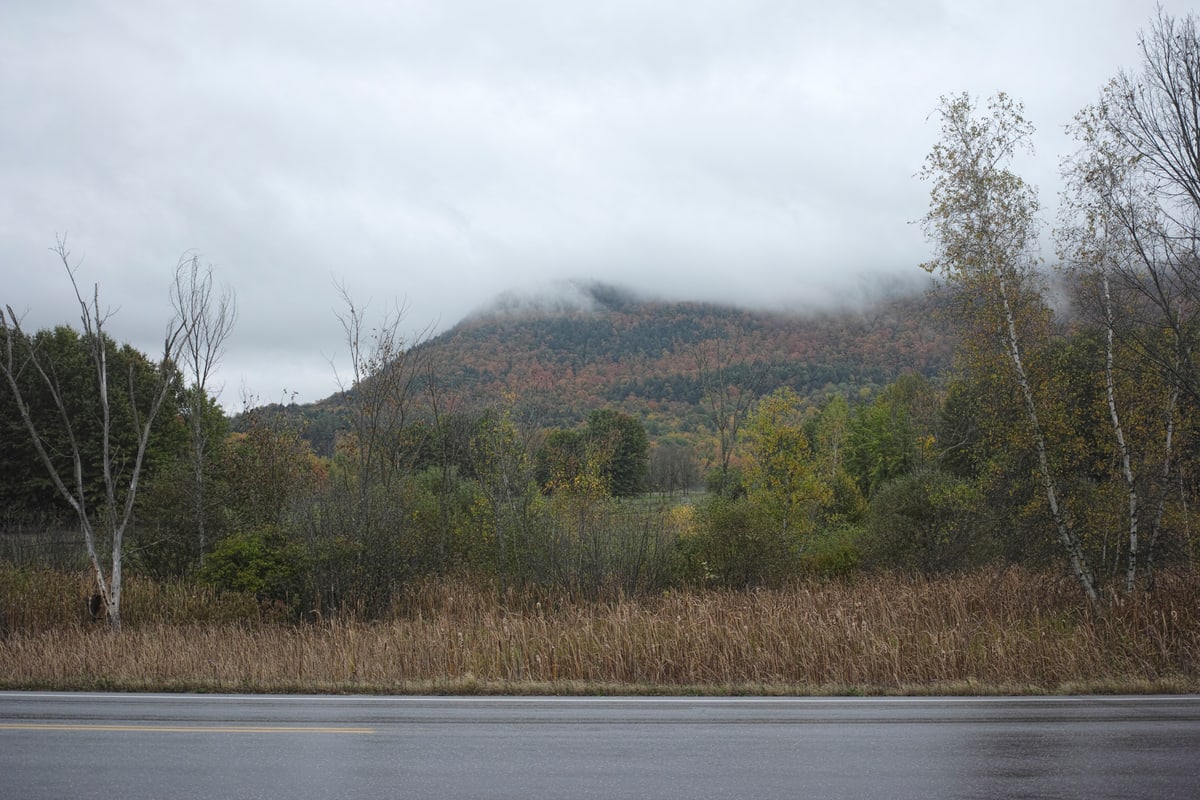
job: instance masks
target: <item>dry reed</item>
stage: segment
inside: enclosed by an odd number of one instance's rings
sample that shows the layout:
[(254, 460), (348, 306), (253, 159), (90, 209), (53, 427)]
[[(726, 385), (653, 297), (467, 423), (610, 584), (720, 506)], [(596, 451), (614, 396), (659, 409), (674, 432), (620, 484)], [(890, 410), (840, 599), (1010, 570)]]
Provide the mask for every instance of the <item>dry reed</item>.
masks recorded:
[(1193, 692), (1200, 684), (1200, 595), (1191, 576), (1165, 583), (1154, 596), (1125, 598), (1098, 615), (1077, 600), (1072, 586), (1017, 570), (930, 579), (884, 575), (864, 577), (852, 583), (808, 581), (787, 589), (740, 592), (675, 592), (608, 603), (583, 603), (560, 598), (507, 595), (452, 581), (422, 585), (400, 600), (392, 620), (368, 623), (339, 619), (299, 625), (211, 621), (200, 624), (157, 620), (128, 624), (121, 635), (79, 624), (28, 630), (10, 628), (0, 643), (0, 683), (3, 687), (149, 689), (217, 691), (505, 692), (908, 693), (1042, 692), (1155, 689)]

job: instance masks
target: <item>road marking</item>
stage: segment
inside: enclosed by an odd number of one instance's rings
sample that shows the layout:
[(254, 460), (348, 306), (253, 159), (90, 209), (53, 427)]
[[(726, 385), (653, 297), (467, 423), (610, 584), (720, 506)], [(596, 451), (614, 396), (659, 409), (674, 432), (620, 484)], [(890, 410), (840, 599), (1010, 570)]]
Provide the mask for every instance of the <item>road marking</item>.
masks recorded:
[(247, 733), (264, 734), (287, 733), (330, 734), (371, 734), (376, 731), (371, 728), (339, 727), (238, 726), (169, 726), (122, 724), (9, 723), (0, 723), (0, 730), (31, 731), (126, 732), (181, 733)]

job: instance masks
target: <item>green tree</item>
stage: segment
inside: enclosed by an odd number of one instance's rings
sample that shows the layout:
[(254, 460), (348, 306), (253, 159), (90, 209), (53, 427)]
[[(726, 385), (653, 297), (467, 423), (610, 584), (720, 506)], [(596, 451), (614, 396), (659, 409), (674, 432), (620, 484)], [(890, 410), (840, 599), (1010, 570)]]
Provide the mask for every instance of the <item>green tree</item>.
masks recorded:
[(862, 491), (850, 471), (853, 416), (850, 406), (844, 394), (838, 393), (829, 400), (811, 426), (815, 465), (819, 478), (830, 490), (830, 498), (821, 509), (820, 526), (830, 530), (857, 525), (866, 510), (866, 502)]
[(746, 423), (747, 460), (745, 478), (748, 501), (764, 511), (782, 537), (799, 540), (812, 530), (818, 508), (832, 497), (829, 488), (819, 479), (804, 429), (804, 420), (799, 397), (789, 387), (782, 387), (759, 401)]
[[(33, 333), (28, 346), (53, 372), (58, 394), (74, 427), (74, 444), (78, 447), (83, 475), (84, 494), (90, 506), (97, 509), (104, 501), (104, 442), (102, 416), (88, 338), (66, 325)], [(11, 515), (33, 515), (51, 509), (74, 513), (43, 464), (7, 381), (0, 382), (0, 425), (6, 434), (0, 437), (0, 461), (11, 478), (0, 485), (0, 500)], [(150, 397), (159, 379), (156, 367), (146, 356), (129, 345), (119, 346), (106, 334), (103, 340), (108, 371), (116, 378), (109, 383), (110, 403), (109, 447), (116, 463), (127, 464), (136, 454), (138, 439), (134, 416), (130, 412), (130, 398)], [(33, 368), (25, 368), (16, 378), (20, 394), (57, 470), (65, 476), (73, 473), (72, 440), (61, 420), (54, 394)], [(178, 402), (178, 381), (174, 377), (162, 419), (152, 428), (146, 448), (144, 478), (148, 479), (178, 456), (185, 443), (173, 412)], [(9, 332), (0, 328), (0, 348), (4, 348)], [(24, 345), (19, 339), (12, 340), (18, 356)]]
[(536, 536), (536, 514), (539, 495), (535, 455), (538, 451), (538, 433), (518, 420), (514, 395), (505, 395), (502, 404), (485, 412), (477, 422), (469, 447), (471, 471), (487, 504), (487, 515), (491, 529), (491, 542), (495, 550), (495, 564), (504, 582), (511, 573), (520, 580), (528, 578), (525, 559), (529, 544)]
[[(221, 469), (227, 462), (225, 450), (229, 443), (229, 420), (213, 398), (200, 399), (198, 394), (184, 388), (181, 392), (180, 413), (170, 420), (164, 413), (158, 436), (170, 432), (175, 436), (171, 450), (163, 449), (164, 456), (150, 462), (138, 499), (137, 526), (131, 530), (129, 557), (138, 569), (160, 577), (183, 575), (197, 569), (203, 560), (202, 555), (228, 530), (228, 483)], [(197, 421), (203, 438), (203, 465), (199, 477), (204, 485), (197, 487), (195, 437)], [(198, 536), (197, 514), (202, 514), (203, 537)]]
[(596, 444), (611, 454), (601, 468), (613, 496), (620, 497), (635, 496), (645, 492), (649, 460), (649, 442), (644, 426), (638, 419), (628, 414), (611, 409), (602, 409), (591, 412), (584, 435), (588, 441)]
[(587, 474), (590, 469), (596, 470), (594, 478), (600, 481), (610, 495), (618, 497), (634, 496), (645, 491), (649, 462), (649, 442), (644, 426), (636, 417), (611, 409), (599, 409), (590, 415), (585, 426), (580, 429), (556, 429), (549, 432), (537, 457), (537, 474), (539, 482), (546, 488), (564, 487), (589, 478)]
[(955, 477), (931, 465), (925, 465), (894, 479), (879, 489), (872, 499), (868, 519), (868, 556), (876, 566), (920, 572), (927, 575), (971, 567), (990, 555), (987, 540), (977, 535), (976, 521), (981, 495), (972, 481)]
[(245, 431), (232, 433), (223, 452), (223, 462), (220, 467), (228, 486), (226, 494), (233, 526), (238, 529), (284, 528), (292, 521), (290, 516), (304, 500), (311, 499), (327, 480), (328, 472), (326, 465), (312, 453), (311, 448), (295, 426), (287, 424), (280, 417), (248, 412), (250, 421)]
[(937, 400), (929, 383), (920, 375), (908, 374), (893, 382), (869, 404), (861, 408), (849, 424), (845, 458), (848, 471), (853, 475), (864, 495), (869, 498), (889, 482), (906, 474), (931, 456), (934, 438), (930, 410), (937, 408)]

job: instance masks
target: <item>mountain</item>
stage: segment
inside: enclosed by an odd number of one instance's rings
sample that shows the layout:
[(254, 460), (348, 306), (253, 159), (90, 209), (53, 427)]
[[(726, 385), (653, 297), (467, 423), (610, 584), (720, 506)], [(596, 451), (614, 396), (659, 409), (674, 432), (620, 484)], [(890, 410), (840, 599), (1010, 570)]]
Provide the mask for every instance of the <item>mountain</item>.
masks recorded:
[[(507, 296), (441, 334), (417, 345), (410, 353), (433, 359), (442, 394), (464, 410), (491, 406), (508, 394), (515, 398), (524, 418), (545, 426), (568, 427), (579, 423), (595, 408), (613, 407), (642, 418), (651, 437), (694, 430), (705, 423), (696, 352), (720, 347), (732, 375), (764, 374), (764, 393), (786, 384), (817, 405), (835, 393), (845, 393), (852, 401), (876, 391), (907, 371), (935, 377), (949, 366), (953, 342), (938, 321), (938, 299), (917, 288), (883, 297), (855, 309), (795, 314), (758, 311), (706, 303), (653, 301), (605, 284), (573, 284), (571, 293), (545, 298)], [(301, 416), (315, 451), (328, 454), (344, 418), (345, 396), (340, 393), (310, 406), (291, 406), (288, 413)]]

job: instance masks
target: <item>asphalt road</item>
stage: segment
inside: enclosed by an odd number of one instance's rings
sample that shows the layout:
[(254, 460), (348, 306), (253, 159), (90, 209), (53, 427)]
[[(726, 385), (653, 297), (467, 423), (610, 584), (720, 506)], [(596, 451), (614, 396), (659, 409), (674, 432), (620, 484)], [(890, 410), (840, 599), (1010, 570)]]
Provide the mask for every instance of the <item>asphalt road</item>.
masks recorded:
[(938, 798), (1200, 798), (1200, 697), (850, 699), (438, 698), (0, 693), (0, 797), (7, 798), (431, 798)]

